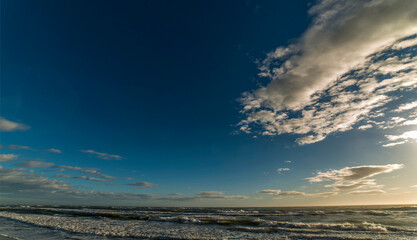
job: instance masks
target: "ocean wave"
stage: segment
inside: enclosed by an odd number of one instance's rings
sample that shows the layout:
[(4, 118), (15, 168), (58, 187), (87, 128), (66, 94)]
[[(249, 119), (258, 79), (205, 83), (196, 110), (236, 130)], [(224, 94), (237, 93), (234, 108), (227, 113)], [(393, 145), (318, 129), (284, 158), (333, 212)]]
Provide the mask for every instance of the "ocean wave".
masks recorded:
[(283, 227), (288, 228), (311, 229), (325, 229), (329, 230), (348, 231), (369, 231), (382, 232), (395, 231), (393, 232), (399, 231), (404, 232), (408, 230), (402, 228), (390, 226), (385, 226), (380, 224), (365, 222), (355, 224), (353, 223), (314, 223), (292, 222), (282, 222), (270, 221), (266, 221), (259, 224), (259, 226), (266, 227)]

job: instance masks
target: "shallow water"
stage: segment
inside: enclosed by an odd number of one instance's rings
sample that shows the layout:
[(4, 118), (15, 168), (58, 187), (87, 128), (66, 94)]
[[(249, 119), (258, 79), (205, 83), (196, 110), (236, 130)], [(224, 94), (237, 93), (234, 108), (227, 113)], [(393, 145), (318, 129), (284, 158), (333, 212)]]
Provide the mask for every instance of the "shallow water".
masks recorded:
[(122, 207), (86, 207), (64, 206), (0, 206), (0, 233), (20, 239), (417, 239), (417, 206), (413, 205), (390, 206), (332, 207), (264, 208), (144, 208)]

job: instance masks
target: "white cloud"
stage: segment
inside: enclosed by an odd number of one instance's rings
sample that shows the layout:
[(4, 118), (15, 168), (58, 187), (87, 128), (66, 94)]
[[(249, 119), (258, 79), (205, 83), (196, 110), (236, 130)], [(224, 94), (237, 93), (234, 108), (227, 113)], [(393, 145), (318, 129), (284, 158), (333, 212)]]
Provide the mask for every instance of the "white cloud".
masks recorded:
[(135, 182), (131, 183), (126, 184), (128, 185), (134, 186), (145, 187), (154, 187), (159, 185), (157, 184), (156, 184), (148, 182)]
[(0, 154), (0, 162), (7, 162), (17, 160), (18, 156), (19, 155), (11, 154)]
[(12, 150), (32, 150), (33, 152), (33, 149), (27, 146), (25, 146), (19, 145), (12, 144), (8, 145), (8, 148)]
[(417, 39), (415, 38), (411, 39), (409, 39), (398, 43), (394, 45), (394, 48), (397, 49), (401, 49), (406, 48), (417, 45)]
[(373, 127), (373, 125), (369, 124), (365, 124), (367, 125), (362, 125), (357, 128), (360, 130), (365, 130)]
[(51, 167), (55, 164), (46, 162), (40, 161), (33, 160), (29, 161), (23, 161), (15, 165), (17, 166), (31, 168), (46, 168)]
[[(396, 110), (393, 111), (395, 112), (402, 112), (407, 110), (411, 110), (412, 109), (417, 108), (417, 101), (413, 101), (415, 102), (411, 102), (400, 105)], [(417, 38), (416, 39), (417, 41)]]
[(414, 120), (409, 120), (404, 122), (403, 124), (404, 126), (413, 125), (417, 125), (417, 119), (412, 119)]
[(289, 168), (279, 168), (278, 167), (277, 172), (280, 173), (283, 171), (288, 171), (291, 169)]
[(22, 130), (26, 130), (30, 127), (24, 124), (19, 123), (8, 120), (2, 117), (0, 117), (0, 131), (8, 132), (13, 131)]
[(122, 156), (118, 155), (105, 153), (97, 152), (93, 150), (81, 150), (81, 152), (82, 152), (94, 155), (98, 158), (109, 160), (120, 160), (125, 159)]
[(386, 138), (392, 143), (388, 143), (384, 145), (382, 146), (384, 147), (390, 147), (406, 143), (412, 142), (416, 142), (417, 140), (417, 131), (407, 131), (409, 132), (405, 132), (399, 135), (386, 135)]
[(382, 190), (366, 190), (362, 191), (353, 191), (348, 193), (351, 194), (357, 195), (360, 194), (385, 194), (386, 192)]
[(51, 149), (48, 149), (45, 151), (49, 152), (61, 154), (63, 152), (61, 150), (53, 148), (49, 148)]
[(244, 133), (256, 132), (263, 135), (277, 135), (286, 133), (304, 135), (296, 140), (300, 145), (313, 143), (324, 140), (331, 133), (348, 131), (361, 121), (384, 116), (381, 107), (397, 99), (392, 93), (402, 90), (410, 91), (417, 88), (417, 59), (412, 49), (397, 49), (402, 44), (411, 44), (415, 42), (417, 30), (417, 2), (411, 0), (399, 1), (388, 0), (368, 1), (343, 1), (328, 0), (321, 1), (309, 11), (314, 17), (313, 24), (296, 43), (287, 47), (281, 47), (270, 53), (260, 66), (260, 76), (266, 77), (270, 80), (269, 84), (254, 91), (244, 93), (242, 99), (244, 119), (238, 124)]

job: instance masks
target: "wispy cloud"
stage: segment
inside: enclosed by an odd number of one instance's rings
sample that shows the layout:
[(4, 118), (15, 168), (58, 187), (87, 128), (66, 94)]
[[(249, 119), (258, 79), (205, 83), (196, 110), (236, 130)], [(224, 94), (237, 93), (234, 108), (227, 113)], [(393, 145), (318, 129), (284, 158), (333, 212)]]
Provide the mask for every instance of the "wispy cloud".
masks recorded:
[(189, 201), (206, 199), (221, 200), (228, 200), (241, 199), (245, 199), (249, 198), (247, 196), (237, 195), (224, 195), (224, 193), (220, 191), (202, 191), (193, 196), (189, 196), (179, 197), (180, 196), (166, 197), (160, 198), (160, 200), (165, 200), (184, 201)]
[(6, 119), (2, 117), (0, 117), (0, 131), (8, 132), (12, 131), (16, 131), (20, 130), (21, 131), (29, 129), (30, 127), (24, 124), (11, 121)]
[(35, 149), (29, 148), (31, 147), (26, 146), (11, 144), (7, 146), (9, 147), (8, 148), (12, 150), (29, 150), (33, 151)]
[(54, 166), (54, 165), (55, 164), (42, 161), (30, 160), (32, 161), (23, 161), (16, 164), (15, 165), (17, 166), (31, 168), (48, 168)]
[(132, 186), (147, 187), (154, 187), (159, 185), (157, 184), (156, 184), (148, 182), (135, 182), (131, 183), (126, 184)]
[(277, 171), (279, 174), (284, 171), (290, 171), (290, 168), (278, 168)]
[(263, 190), (258, 193), (263, 193), (272, 195), (277, 198), (282, 197), (300, 196), (303, 197), (315, 197), (313, 198), (322, 197), (328, 197), (333, 196), (339, 194), (336, 192), (331, 192), (313, 193), (308, 193), (296, 191), (290, 191), (272, 190)]
[(52, 168), (58, 169), (62, 171), (65, 170), (79, 171), (85, 173), (93, 174), (95, 176), (108, 179), (115, 179), (115, 177), (101, 173), (101, 172), (98, 171), (101, 169), (95, 168), (83, 168), (74, 166), (60, 165), (54, 165), (56, 166), (52, 166)]
[(81, 152), (90, 154), (96, 156), (98, 158), (109, 160), (121, 160), (125, 158), (119, 155), (105, 153), (97, 152), (93, 150), (81, 150)]
[(367, 187), (377, 187), (377, 186), (374, 179), (369, 179), (371, 180), (364, 180), (356, 181), (344, 184), (339, 181), (335, 183), (330, 185), (326, 185), (326, 187), (332, 187), (335, 189), (333, 190), (339, 191), (352, 190)]
[(201, 191), (203, 192), (199, 192), (196, 196), (196, 198), (201, 198), (218, 199), (245, 199), (249, 197), (245, 196), (237, 195), (227, 196), (223, 195), (224, 193), (220, 191)]
[[(269, 78), (269, 84), (251, 92), (244, 93), (241, 100), (245, 117), (239, 124), (241, 131), (248, 133), (252, 132), (264, 135), (276, 135), (288, 133), (302, 135), (296, 140), (300, 145), (313, 143), (324, 140), (329, 134), (351, 130), (357, 123), (383, 116), (382, 106), (399, 99), (391, 94), (400, 90), (411, 91), (417, 87), (417, 63), (416, 53), (410, 45), (416, 43), (417, 21), (417, 3), (411, 0), (399, 1), (383, 0), (376, 2), (322, 0), (309, 11), (314, 17), (313, 24), (298, 41), (288, 47), (280, 47), (268, 54), (266, 59), (260, 63), (260, 76)], [(362, 125), (362, 130), (372, 126)]]
[(63, 152), (61, 150), (53, 148), (48, 149), (46, 151), (48, 152), (61, 154)]
[(91, 181), (105, 182), (110, 180), (108, 179), (104, 179), (92, 177), (84, 176), (75, 176), (64, 174), (57, 174), (50, 177), (53, 178), (60, 178), (77, 179), (81, 179)]
[[(395, 110), (393, 111), (396, 112), (402, 112), (407, 110), (411, 110), (412, 109), (417, 108), (417, 101), (413, 101), (413, 102), (406, 103), (401, 105)], [(416, 39), (417, 41), (417, 38)]]
[(331, 192), (313, 193), (308, 193), (296, 191), (288, 191), (284, 192), (281, 192), (273, 195), (276, 197), (288, 197), (295, 196), (310, 197), (319, 198), (323, 197), (328, 197), (333, 196), (339, 194), (336, 192)]
[(273, 190), (269, 189), (267, 190), (263, 190), (258, 193), (274, 194), (277, 194), (281, 192), (281, 190)]
[(375, 176), (379, 174), (392, 172), (392, 171), (403, 168), (405, 166), (402, 164), (388, 164), (386, 165), (369, 165), (350, 167), (346, 167), (339, 170), (331, 170), (324, 172), (318, 172), (315, 177), (307, 178), (310, 182), (319, 182), (331, 180), (344, 182), (345, 181), (356, 181)]
[(348, 193), (351, 194), (358, 195), (363, 194), (385, 194), (386, 192), (382, 190), (357, 190), (359, 191), (353, 191)]
[(6, 162), (13, 161), (17, 160), (18, 156), (19, 155), (13, 154), (0, 154), (0, 162)]
[(408, 131), (398, 135), (386, 135), (386, 137), (390, 142), (383, 145), (383, 147), (391, 147), (402, 144), (412, 142), (416, 142), (417, 140), (417, 131)]

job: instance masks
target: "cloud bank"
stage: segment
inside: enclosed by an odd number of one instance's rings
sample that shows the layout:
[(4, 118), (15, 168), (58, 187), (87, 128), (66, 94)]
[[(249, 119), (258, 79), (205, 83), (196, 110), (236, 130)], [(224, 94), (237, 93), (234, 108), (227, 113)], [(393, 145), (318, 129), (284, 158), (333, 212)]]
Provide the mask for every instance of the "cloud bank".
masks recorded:
[[(311, 8), (309, 13), (313, 16), (313, 24), (294, 44), (278, 48), (267, 56), (260, 64), (260, 76), (267, 78), (269, 83), (253, 91), (244, 93), (241, 99), (245, 118), (238, 124), (242, 132), (266, 135), (277, 135), (286, 133), (302, 135), (296, 141), (300, 145), (313, 143), (324, 140), (329, 134), (351, 130), (355, 124), (383, 116), (383, 106), (398, 99), (394, 95), (398, 90), (411, 91), (417, 87), (417, 59), (415, 50), (417, 27), (417, 2), (410, 0), (399, 1), (389, 0), (346, 1), (327, 0), (320, 2)], [(360, 129), (371, 128), (368, 123)]]

